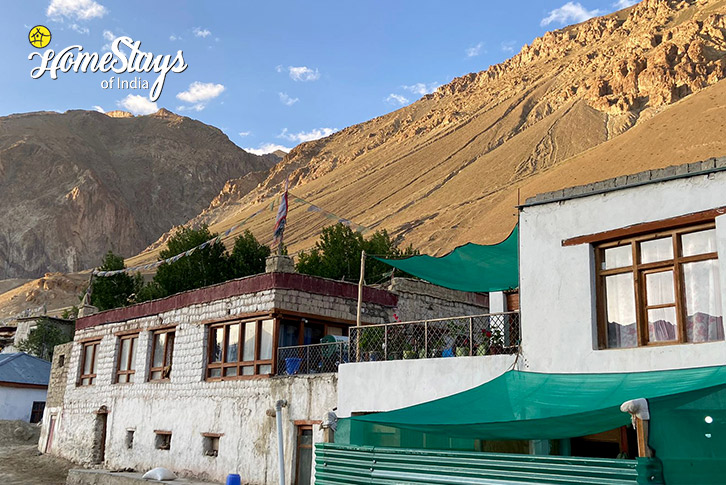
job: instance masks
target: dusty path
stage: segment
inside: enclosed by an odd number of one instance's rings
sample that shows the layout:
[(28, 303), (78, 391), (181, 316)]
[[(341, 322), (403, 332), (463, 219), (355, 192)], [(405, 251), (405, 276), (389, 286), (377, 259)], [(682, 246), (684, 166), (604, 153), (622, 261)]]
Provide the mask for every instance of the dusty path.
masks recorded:
[[(73, 464), (66, 460), (48, 455), (40, 455), (37, 450), (38, 432), (37, 427), (16, 422), (0, 421), (0, 484), (5, 485), (61, 485), (65, 484), (69, 468), (73, 468)], [(25, 432), (17, 436), (13, 431), (19, 426), (23, 426)]]

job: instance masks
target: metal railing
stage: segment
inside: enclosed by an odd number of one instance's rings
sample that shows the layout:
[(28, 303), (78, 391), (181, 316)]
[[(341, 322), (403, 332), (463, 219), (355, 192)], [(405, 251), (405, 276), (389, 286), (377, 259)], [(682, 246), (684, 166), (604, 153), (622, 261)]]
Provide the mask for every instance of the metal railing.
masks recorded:
[(277, 375), (302, 375), (309, 374), (337, 372), (339, 364), (348, 361), (349, 352), (348, 347), (348, 342), (344, 341), (297, 346), (279, 347), (277, 353)]
[(466, 316), (354, 327), (349, 328), (349, 349), (351, 362), (472, 356), (517, 353), (520, 342), (519, 312), (502, 313)]

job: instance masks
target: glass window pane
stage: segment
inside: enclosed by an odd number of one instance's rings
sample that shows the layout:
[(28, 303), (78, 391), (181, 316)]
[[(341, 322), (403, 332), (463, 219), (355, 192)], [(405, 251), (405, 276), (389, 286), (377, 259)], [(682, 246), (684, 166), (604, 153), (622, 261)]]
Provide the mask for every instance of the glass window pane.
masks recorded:
[(151, 378), (152, 380), (156, 380), (161, 379), (161, 371), (155, 371), (151, 373)]
[(172, 360), (174, 341), (174, 337), (175, 335), (172, 331), (167, 334), (167, 342), (165, 352), (165, 366), (172, 366)]
[(267, 374), (271, 374), (272, 372), (272, 366), (269, 364), (259, 365), (259, 371), (258, 373), (262, 375)]
[(279, 331), (279, 336), (278, 345), (283, 347), (288, 346), (297, 346), (299, 343), (300, 323), (298, 321), (292, 322), (288, 321), (284, 321), (280, 324)]
[(84, 355), (84, 360), (83, 375), (87, 375), (91, 373), (91, 369), (93, 354), (93, 345), (86, 345)]
[(243, 367), (242, 368), (242, 375), (254, 375), (254, 366), (245, 366)]
[(674, 285), (673, 270), (654, 273), (648, 273), (645, 275), (646, 281), (647, 305), (650, 306), (665, 304), (670, 304), (674, 303)]
[(128, 370), (128, 361), (130, 350), (129, 345), (131, 340), (127, 339), (121, 339), (121, 345), (119, 357), (119, 370)]
[(225, 376), (236, 376), (237, 374), (237, 368), (235, 367), (227, 367), (229, 368), (225, 368), (224, 373)]
[(272, 358), (272, 344), (273, 324), (273, 320), (269, 319), (261, 321), (260, 348), (260, 355), (259, 360), (268, 360)]
[(210, 362), (222, 362), (223, 347), (223, 343), (224, 327), (217, 327), (210, 330), (211, 349), (210, 352)]
[(138, 338), (134, 338), (130, 340), (130, 342), (131, 352), (129, 370), (135, 370), (136, 356), (136, 352), (137, 348)]
[(605, 287), (607, 310), (607, 347), (612, 348), (637, 347), (637, 335), (636, 316), (633, 273), (624, 273), (626, 274), (613, 275), (605, 278)]
[(134, 379), (134, 374), (128, 374), (127, 377), (127, 382), (132, 383), (133, 383)]
[(240, 324), (235, 324), (228, 327), (228, 336), (227, 349), (226, 362), (237, 362), (239, 354), (239, 336)]
[(311, 482), (311, 470), (313, 465), (312, 460), (312, 448), (299, 448), (298, 453), (298, 467), (297, 484), (302, 485), (309, 485)]
[(166, 341), (167, 333), (163, 333), (159, 334), (154, 334), (154, 351), (152, 363), (152, 367), (162, 367), (163, 365), (164, 350)]
[(716, 243), (716, 233), (715, 229), (710, 229), (708, 230), (685, 234), (681, 235), (682, 250), (683, 256), (688, 256), (717, 252)]
[(676, 311), (675, 307), (668, 307), (658, 309), (648, 310), (649, 342), (673, 341), (677, 339), (677, 330)]
[(664, 238), (641, 242), (640, 244), (641, 258), (641, 263), (648, 263), (673, 259), (673, 245), (672, 236)]
[(251, 361), (255, 360), (255, 354), (254, 356), (255, 346), (255, 338), (257, 322), (249, 322), (245, 324), (244, 334), (243, 361)]
[(89, 378), (83, 378), (81, 382), (82, 385), (89, 385), (90, 382)]
[(210, 377), (220, 377), (221, 375), (221, 368), (211, 368), (209, 372)]
[(628, 245), (605, 249), (604, 254), (604, 269), (611, 269), (632, 266), (632, 248), (631, 244), (626, 244)]
[(699, 342), (724, 340), (723, 315), (718, 266), (718, 260), (714, 259), (705, 261), (683, 264), (683, 271), (686, 306), (686, 325), (687, 341), (692, 342)]

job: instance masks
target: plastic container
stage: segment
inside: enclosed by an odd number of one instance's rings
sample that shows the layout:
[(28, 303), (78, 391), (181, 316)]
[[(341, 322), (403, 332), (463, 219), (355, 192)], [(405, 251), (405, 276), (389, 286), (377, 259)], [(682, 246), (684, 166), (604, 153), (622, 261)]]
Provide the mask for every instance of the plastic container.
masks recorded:
[(241, 478), (239, 474), (229, 474), (227, 477), (226, 481), (226, 485), (241, 485)]
[(300, 367), (302, 362), (302, 358), (289, 357), (285, 359), (285, 366), (286, 374), (291, 375), (296, 374)]

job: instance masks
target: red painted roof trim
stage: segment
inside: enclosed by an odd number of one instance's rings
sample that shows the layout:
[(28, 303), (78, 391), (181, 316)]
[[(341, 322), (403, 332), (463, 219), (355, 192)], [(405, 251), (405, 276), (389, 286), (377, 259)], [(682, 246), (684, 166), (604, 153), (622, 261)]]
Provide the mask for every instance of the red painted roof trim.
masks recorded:
[[(357, 300), (357, 284), (343, 282), (296, 273), (267, 273), (238, 279), (210, 286), (177, 294), (165, 298), (142, 303), (131, 306), (109, 310), (80, 318), (76, 322), (76, 330), (158, 314), (192, 305), (211, 302), (231, 297), (273, 289), (286, 289), (297, 290), (309, 293)], [(363, 293), (363, 301), (387, 307), (396, 307), (398, 299), (397, 295), (388, 291), (364, 286)]]

